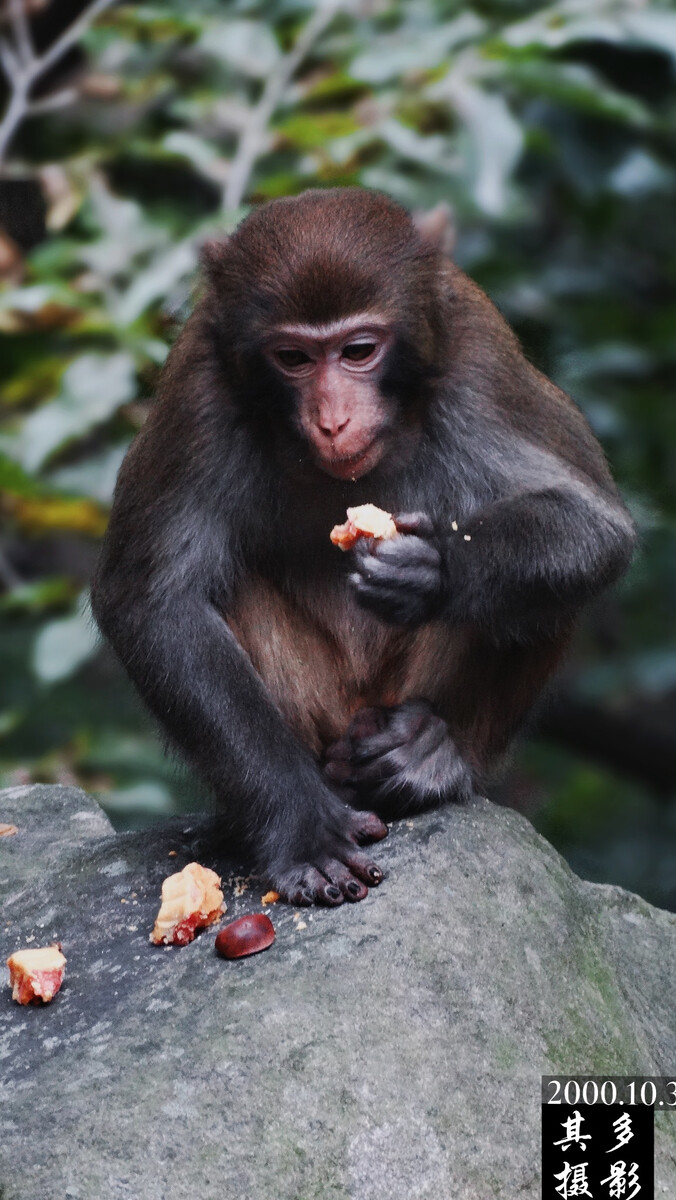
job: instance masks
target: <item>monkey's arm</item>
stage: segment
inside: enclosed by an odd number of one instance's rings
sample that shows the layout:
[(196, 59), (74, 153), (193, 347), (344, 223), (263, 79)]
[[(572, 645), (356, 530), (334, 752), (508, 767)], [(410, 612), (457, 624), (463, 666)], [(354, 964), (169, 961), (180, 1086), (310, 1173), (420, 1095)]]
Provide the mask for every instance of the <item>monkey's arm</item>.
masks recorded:
[[(255, 865), (281, 894), (295, 904), (362, 899), (367, 887), (379, 882), (383, 874), (357, 844), (384, 835), (385, 829), (373, 815), (349, 811), (323, 783), (315, 763), (283, 722), (245, 654), (209, 597), (212, 575), (205, 562), (166, 562), (156, 568), (143, 587), (135, 589), (130, 562), (109, 548), (104, 554), (93, 591), (93, 608), (99, 624), (120, 657), (137, 688), (174, 743), (227, 806), (232, 829), (247, 842), (255, 858)], [(208, 545), (203, 521), (200, 530), (185, 528), (185, 537)], [(121, 528), (112, 529), (118, 547)], [(180, 577), (182, 564), (190, 579)]]
[(499, 642), (528, 641), (540, 635), (550, 636), (585, 603), (618, 577), (629, 563), (634, 545), (633, 525), (620, 502), (585, 483), (523, 491), (478, 509), (465, 519), (432, 521), (427, 514), (409, 514), (395, 518), (403, 534), (393, 541), (360, 545), (355, 554), (357, 570), (352, 579), (360, 603), (393, 623), (416, 625), (435, 617), (481, 626)]
[(235, 545), (242, 540), (233, 524), (226, 491), (217, 492), (219, 478), (232, 478), (230, 489), (244, 486), (235, 461), (219, 462), (208, 478), (198, 478), (202, 460), (187, 423), (165, 436), (161, 418), (153, 415), (122, 467), (110, 523), (92, 590), (93, 613), (147, 704), (172, 740), (224, 804), (233, 831), (247, 842), (257, 867), (280, 893), (294, 903), (339, 903), (344, 899), (361, 899), (383, 873), (357, 845), (384, 836), (386, 829), (374, 816), (349, 810), (323, 781), (314, 760), (288, 728), (222, 614), (237, 571)]
[(634, 547), (634, 528), (623, 506), (584, 483), (577, 487), (553, 486), (537, 491), (526, 491), (478, 510), (440, 538), (444, 578), (442, 612), (455, 620), (472, 622), (488, 630), (496, 641), (529, 641), (536, 637), (554, 635), (560, 626), (566, 626), (581, 606), (617, 579), (628, 566)]

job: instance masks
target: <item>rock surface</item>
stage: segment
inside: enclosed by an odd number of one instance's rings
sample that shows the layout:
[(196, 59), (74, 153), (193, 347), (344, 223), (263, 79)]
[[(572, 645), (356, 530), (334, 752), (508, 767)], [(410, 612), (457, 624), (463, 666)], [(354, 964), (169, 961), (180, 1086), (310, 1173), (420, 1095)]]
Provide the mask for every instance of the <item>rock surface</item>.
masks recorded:
[[(542, 1073), (663, 1074), (676, 1071), (676, 918), (618, 889), (582, 883), (523, 818), (482, 801), (399, 824), (376, 853), (388, 877), (364, 902), (334, 911), (270, 909), (278, 937), (268, 952), (230, 963), (215, 957), (213, 929), (185, 948), (156, 948), (148, 942), (164, 876), (195, 858), (229, 879), (227, 920), (259, 908), (263, 888), (254, 881), (243, 892), (236, 866), (219, 855), (211, 818), (179, 818), (151, 831), (117, 835), (93, 800), (75, 789), (38, 786), (0, 792), (0, 822), (17, 824), (18, 834), (0, 839), (0, 1181), (1, 1200), (186, 1200), (478, 1200), (540, 1198), (540, 1098)], [(12, 1002), (3, 961), (14, 949), (61, 940), (68, 962), (63, 988), (49, 1007), (21, 1008)], [(676, 1196), (676, 1113), (656, 1117), (656, 1196)]]

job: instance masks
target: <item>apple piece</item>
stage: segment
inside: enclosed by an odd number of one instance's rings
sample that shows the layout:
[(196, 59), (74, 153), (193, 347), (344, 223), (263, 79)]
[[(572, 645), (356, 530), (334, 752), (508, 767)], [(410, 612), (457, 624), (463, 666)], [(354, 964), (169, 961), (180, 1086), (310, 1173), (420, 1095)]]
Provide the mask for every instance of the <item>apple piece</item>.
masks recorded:
[(347, 509), (347, 520), (344, 524), (334, 526), (330, 534), (331, 542), (344, 551), (351, 549), (360, 537), (369, 537), (379, 540), (387, 540), (397, 535), (398, 531), (391, 515), (385, 511), (372, 504), (367, 504)]
[(65, 965), (67, 960), (61, 952), (59, 944), (41, 948), (33, 948), (17, 951), (6, 960), (10, 971), (10, 984), (12, 988), (12, 999), (22, 1005), (32, 1004), (49, 1003), (60, 989), (63, 979)]
[(180, 871), (166, 878), (162, 886), (162, 903), (150, 939), (155, 944), (173, 944), (184, 946), (193, 940), (197, 932), (216, 921), (226, 910), (219, 876), (213, 871), (193, 861)]

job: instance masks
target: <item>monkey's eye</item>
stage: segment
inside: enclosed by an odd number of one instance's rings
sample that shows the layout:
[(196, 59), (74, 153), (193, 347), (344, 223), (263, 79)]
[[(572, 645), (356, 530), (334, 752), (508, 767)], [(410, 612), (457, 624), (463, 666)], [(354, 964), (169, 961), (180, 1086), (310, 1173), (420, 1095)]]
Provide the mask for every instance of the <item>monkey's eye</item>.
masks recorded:
[(308, 355), (299, 349), (277, 349), (276, 356), (281, 365), (288, 368), (293, 368), (305, 365), (312, 361)]
[(365, 342), (361, 343), (354, 343), (344, 346), (342, 352), (342, 356), (352, 362), (364, 362), (370, 358), (374, 353), (376, 349), (376, 344), (372, 342)]

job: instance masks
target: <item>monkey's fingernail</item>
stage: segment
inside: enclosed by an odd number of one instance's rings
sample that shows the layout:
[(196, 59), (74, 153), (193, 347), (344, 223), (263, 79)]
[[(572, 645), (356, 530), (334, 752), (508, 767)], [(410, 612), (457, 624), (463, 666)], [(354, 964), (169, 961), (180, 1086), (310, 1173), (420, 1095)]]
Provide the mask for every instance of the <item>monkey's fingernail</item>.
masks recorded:
[(334, 899), (339, 899), (341, 895), (340, 889), (334, 886), (335, 885), (330, 885), (325, 889), (326, 895)]
[(382, 871), (376, 866), (371, 866), (368, 871), (369, 878), (375, 883), (381, 882), (383, 877)]
[(356, 882), (352, 881), (347, 886), (347, 890), (353, 895), (358, 894), (361, 890), (359, 886)]

